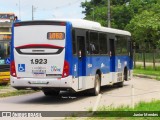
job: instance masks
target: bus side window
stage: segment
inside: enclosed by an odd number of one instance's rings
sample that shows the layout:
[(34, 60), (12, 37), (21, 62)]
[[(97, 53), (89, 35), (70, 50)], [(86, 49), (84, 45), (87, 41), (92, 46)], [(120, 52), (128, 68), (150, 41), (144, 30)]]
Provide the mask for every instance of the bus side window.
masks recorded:
[(72, 30), (72, 47), (73, 55), (76, 55), (77, 54), (76, 49), (76, 43), (75, 34), (75, 30)]
[(107, 54), (108, 53), (107, 50), (108, 52), (107, 41), (107, 34), (105, 33), (99, 33), (99, 37), (100, 49), (100, 54)]
[(4, 55), (5, 56), (3, 47), (0, 45), (0, 59), (4, 59)]
[(91, 54), (99, 54), (99, 47), (98, 34), (97, 32), (90, 32), (90, 48)]
[(128, 53), (127, 46), (128, 42), (127, 41), (127, 37), (123, 36), (116, 36), (116, 54), (121, 55), (127, 55)]
[(7, 47), (7, 51), (8, 55), (7, 53), (8, 57), (10, 54), (10, 46)]
[(80, 57), (84, 57), (85, 55), (86, 50), (85, 49), (85, 40), (84, 36), (77, 36), (78, 48), (78, 52)]
[(89, 55), (90, 55), (91, 52), (90, 51), (89, 38), (89, 31), (86, 31), (86, 54)]

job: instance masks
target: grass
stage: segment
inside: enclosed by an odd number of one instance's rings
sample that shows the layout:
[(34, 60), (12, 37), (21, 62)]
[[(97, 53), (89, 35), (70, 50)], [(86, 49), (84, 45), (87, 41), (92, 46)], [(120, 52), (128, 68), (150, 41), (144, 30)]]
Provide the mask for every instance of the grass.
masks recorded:
[(0, 89), (4, 89), (9, 87), (9, 85), (5, 86), (4, 85), (0, 85)]
[[(116, 120), (136, 120), (134, 119), (143, 120), (159, 120), (159, 117), (132, 117), (134, 113), (143, 113), (141, 114), (148, 113), (153, 113), (157, 114), (156, 113), (155, 111), (159, 111), (160, 109), (160, 100), (154, 100), (150, 102), (141, 102), (137, 104), (136, 104), (134, 109), (128, 106), (121, 106), (116, 108), (112, 106), (106, 106), (108, 107), (104, 106), (99, 108), (97, 113), (93, 114), (93, 116), (86, 119), (89, 120), (95, 120), (99, 119), (101, 120), (105, 119)], [(125, 117), (127, 115), (130, 117)]]
[(134, 75), (140, 74), (152, 76), (156, 78), (158, 80), (160, 80), (160, 67), (156, 67), (155, 71), (152, 67), (153, 66), (146, 66), (146, 69), (145, 69), (141, 66), (136, 66), (136, 68), (134, 70)]
[[(5, 93), (1, 93), (0, 96), (0, 98), (8, 97), (12, 96), (16, 96), (26, 94), (35, 93), (35, 91), (33, 90), (15, 90), (13, 91), (9, 91)], [(10, 89), (8, 87), (10, 86), (0, 86), (0, 90), (5, 89)]]
[[(154, 68), (153, 70), (153, 66), (146, 66), (146, 70), (147, 70), (160, 71), (160, 66), (156, 66), (155, 70)], [(144, 69), (142, 65), (136, 65), (136, 68), (134, 69)]]

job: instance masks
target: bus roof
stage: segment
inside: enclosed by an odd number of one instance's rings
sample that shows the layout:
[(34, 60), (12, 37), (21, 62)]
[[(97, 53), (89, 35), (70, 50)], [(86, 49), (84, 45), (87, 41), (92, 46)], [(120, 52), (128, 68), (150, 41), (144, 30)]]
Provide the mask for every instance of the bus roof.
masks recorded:
[[(104, 32), (116, 34), (123, 35), (131, 36), (131, 33), (127, 31), (116, 29), (105, 27), (101, 26), (101, 24), (97, 22), (87, 20), (81, 19), (52, 19), (48, 20), (39, 20), (42, 21), (50, 21), (65, 22), (70, 22), (72, 25), (72, 27), (77, 28), (86, 29), (99, 31)], [(23, 21), (26, 22), (28, 21)]]
[(131, 36), (131, 33), (127, 31), (123, 30), (122, 30), (111, 28), (101, 26), (101, 24), (97, 22), (87, 20), (81, 19), (54, 19), (54, 21), (57, 21), (70, 22), (74, 28), (79, 28), (84, 29), (95, 30), (104, 32), (116, 34), (123, 35)]
[(101, 24), (97, 22), (90, 21), (81, 19), (72, 19), (70, 20), (66, 20), (70, 22), (71, 22), (73, 27), (78, 28), (87, 29), (100, 31), (109, 33), (113, 33), (125, 35), (131, 36), (131, 33), (127, 31), (116, 29), (105, 27), (101, 26)]

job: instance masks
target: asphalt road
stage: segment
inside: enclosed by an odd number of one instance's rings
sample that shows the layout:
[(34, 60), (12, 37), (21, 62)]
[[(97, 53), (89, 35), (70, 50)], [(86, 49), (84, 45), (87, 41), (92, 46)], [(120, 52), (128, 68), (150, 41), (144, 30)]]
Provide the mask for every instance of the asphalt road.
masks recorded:
[[(0, 101), (0, 111), (87, 111), (91, 108), (94, 108), (95, 104), (97, 100), (97, 96), (89, 96), (83, 92), (73, 94), (65, 92), (61, 92), (60, 96), (54, 97), (46, 97), (42, 92), (38, 92), (32, 94), (17, 96), (5, 98), (1, 98)], [(150, 101), (154, 99), (160, 99), (160, 81), (145, 78), (133, 77), (132, 81), (127, 81), (124, 83), (124, 87), (120, 88), (117, 88), (117, 86), (106, 86), (101, 88), (101, 97), (99, 101), (98, 102), (98, 106), (104, 106), (102, 105), (109, 106), (130, 105), (130, 106), (140, 101)], [(53, 120), (53, 118), (48, 118), (49, 120)]]

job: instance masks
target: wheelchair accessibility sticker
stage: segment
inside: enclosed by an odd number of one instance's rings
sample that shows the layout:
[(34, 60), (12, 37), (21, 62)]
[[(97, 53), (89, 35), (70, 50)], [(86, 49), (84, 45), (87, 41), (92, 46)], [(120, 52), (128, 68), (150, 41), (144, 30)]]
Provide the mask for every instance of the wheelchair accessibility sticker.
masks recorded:
[(25, 64), (18, 64), (18, 72), (25, 72)]
[(10, 64), (10, 58), (7, 58), (5, 61), (6, 64)]

